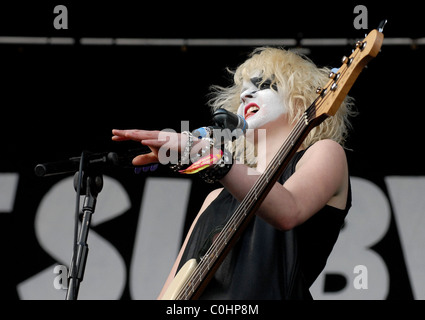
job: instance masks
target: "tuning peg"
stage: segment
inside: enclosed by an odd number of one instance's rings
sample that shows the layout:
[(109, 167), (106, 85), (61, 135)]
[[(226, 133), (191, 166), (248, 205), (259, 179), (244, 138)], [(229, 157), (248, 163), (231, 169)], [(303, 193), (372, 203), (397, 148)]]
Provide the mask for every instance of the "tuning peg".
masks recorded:
[(355, 48), (358, 48), (362, 50), (366, 47), (367, 43), (366, 41), (360, 41), (360, 40), (356, 42)]
[(347, 64), (347, 66), (351, 66), (350, 65), (353, 61), (354, 59), (353, 58), (349, 58), (345, 56), (342, 58), (342, 63), (345, 64)]
[(316, 93), (322, 96), (322, 97), (327, 94), (328, 90), (321, 87), (319, 87), (316, 89)]
[(385, 19), (386, 20), (382, 20), (379, 24), (377, 30), (378, 28), (378, 31), (382, 33), (386, 24), (387, 24), (387, 20)]
[(329, 78), (335, 80), (333, 81), (337, 81), (339, 79), (340, 75), (341, 74), (333, 71), (331, 71), (329, 75)]

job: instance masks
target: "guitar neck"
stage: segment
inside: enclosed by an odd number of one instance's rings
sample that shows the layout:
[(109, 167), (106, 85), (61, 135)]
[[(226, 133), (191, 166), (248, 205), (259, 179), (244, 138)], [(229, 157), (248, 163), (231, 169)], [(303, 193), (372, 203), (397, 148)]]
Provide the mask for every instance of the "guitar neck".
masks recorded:
[(273, 158), (264, 173), (260, 175), (255, 183), (239, 205), (216, 239), (204, 255), (194, 271), (186, 282), (186, 284), (177, 297), (177, 300), (182, 300), (197, 299), (201, 294), (222, 262), (234, 245), (238, 240), (254, 216), (256, 211), (261, 205), (268, 193), (283, 173), (293, 156), (298, 150), (304, 139), (311, 129), (323, 121), (327, 117), (316, 118), (313, 114), (315, 111), (314, 104), (307, 109), (304, 115), (297, 123), (284, 143)]

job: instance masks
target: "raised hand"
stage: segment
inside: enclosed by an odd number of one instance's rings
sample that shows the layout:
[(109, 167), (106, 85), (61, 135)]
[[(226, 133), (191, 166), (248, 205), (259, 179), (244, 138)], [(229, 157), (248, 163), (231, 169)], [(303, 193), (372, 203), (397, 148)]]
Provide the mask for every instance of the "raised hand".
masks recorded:
[(162, 150), (173, 150), (179, 152), (181, 151), (181, 145), (186, 143), (187, 137), (179, 133), (166, 131), (137, 130), (139, 129), (124, 130), (112, 129), (112, 141), (126, 141), (130, 140), (140, 142), (140, 143), (149, 147), (152, 153), (150, 153), (137, 156), (132, 161), (133, 165), (142, 166), (151, 163), (161, 162), (160, 155), (160, 148), (165, 148)]

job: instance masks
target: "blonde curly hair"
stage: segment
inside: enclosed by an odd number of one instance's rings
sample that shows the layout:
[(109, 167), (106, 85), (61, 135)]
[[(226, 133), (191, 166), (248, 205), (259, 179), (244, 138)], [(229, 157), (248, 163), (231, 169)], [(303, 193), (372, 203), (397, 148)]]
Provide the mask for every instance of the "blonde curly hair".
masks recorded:
[[(285, 92), (286, 105), (289, 110), (289, 120), (291, 124), (299, 120), (303, 113), (313, 102), (317, 97), (316, 88), (324, 87), (329, 80), (330, 68), (318, 68), (309, 58), (293, 51), (281, 48), (263, 47), (256, 49), (250, 54), (249, 58), (234, 71), (227, 69), (229, 73), (233, 75), (233, 85), (228, 87), (212, 86), (210, 99), (207, 103), (214, 111), (219, 108), (223, 108), (229, 111), (236, 113), (240, 105), (240, 97), (243, 81), (248, 81), (254, 72), (261, 71), (262, 80), (271, 79), (272, 85), (276, 85), (279, 92)], [(301, 146), (305, 148), (322, 139), (331, 139), (344, 146), (346, 139), (351, 128), (350, 118), (356, 114), (352, 98), (347, 96), (334, 116), (329, 117), (318, 126), (312, 129)]]

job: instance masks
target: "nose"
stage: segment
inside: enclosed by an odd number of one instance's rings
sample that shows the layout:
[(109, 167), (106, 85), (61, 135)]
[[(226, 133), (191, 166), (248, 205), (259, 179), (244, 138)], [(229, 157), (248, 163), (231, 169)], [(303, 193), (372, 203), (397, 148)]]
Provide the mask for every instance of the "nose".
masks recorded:
[(246, 103), (248, 99), (250, 99), (254, 98), (256, 93), (259, 90), (248, 89), (244, 91), (243, 91), (240, 97), (242, 103)]

